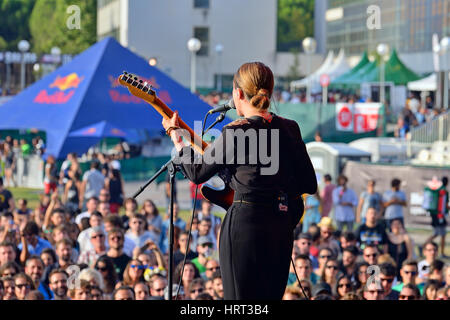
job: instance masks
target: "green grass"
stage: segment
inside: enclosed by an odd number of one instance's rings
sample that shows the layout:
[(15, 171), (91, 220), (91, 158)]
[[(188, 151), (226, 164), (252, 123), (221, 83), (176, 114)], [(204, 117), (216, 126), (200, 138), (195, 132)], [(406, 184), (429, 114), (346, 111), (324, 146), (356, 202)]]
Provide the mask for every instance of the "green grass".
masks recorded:
[(18, 188), (8, 188), (11, 192), (17, 204), (17, 200), (21, 198), (27, 199), (28, 203), (28, 207), (31, 209), (35, 209), (39, 205), (40, 201), (40, 195), (44, 193), (42, 189), (35, 189), (16, 187)]

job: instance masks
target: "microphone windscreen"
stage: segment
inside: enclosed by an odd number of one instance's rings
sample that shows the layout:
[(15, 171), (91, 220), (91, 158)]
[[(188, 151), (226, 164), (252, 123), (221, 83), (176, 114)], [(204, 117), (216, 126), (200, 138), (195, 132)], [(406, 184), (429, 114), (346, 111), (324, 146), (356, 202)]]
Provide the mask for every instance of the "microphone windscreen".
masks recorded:
[(231, 98), (228, 103), (229, 107), (232, 109), (236, 109), (236, 107), (235, 107), (233, 98)]

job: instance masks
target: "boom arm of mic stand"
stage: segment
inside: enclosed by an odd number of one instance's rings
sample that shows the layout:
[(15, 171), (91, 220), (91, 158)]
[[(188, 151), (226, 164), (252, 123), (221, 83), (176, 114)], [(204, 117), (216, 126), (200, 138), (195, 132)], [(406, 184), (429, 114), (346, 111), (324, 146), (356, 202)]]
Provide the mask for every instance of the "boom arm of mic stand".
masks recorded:
[(227, 111), (227, 110), (223, 111), (222, 111), (216, 119), (204, 132), (205, 133), (207, 132), (218, 123), (223, 121), (225, 119), (225, 115)]

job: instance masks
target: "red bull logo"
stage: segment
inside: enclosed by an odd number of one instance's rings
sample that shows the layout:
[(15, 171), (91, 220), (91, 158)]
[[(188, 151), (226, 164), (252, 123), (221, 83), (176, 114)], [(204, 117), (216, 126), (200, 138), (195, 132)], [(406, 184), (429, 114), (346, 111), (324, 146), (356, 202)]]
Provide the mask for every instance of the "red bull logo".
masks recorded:
[(47, 90), (41, 90), (34, 100), (35, 103), (46, 104), (63, 104), (68, 102), (74, 94), (76, 90), (85, 77), (79, 77), (76, 73), (72, 73), (68, 75), (63, 77), (58, 75), (54, 81), (48, 87), (52, 89), (56, 89), (58, 91), (49, 93)]
[(97, 128), (92, 127), (82, 132), (83, 135), (91, 135), (95, 134), (97, 130), (95, 129)]
[[(121, 86), (117, 78), (110, 75), (107, 77), (111, 84), (111, 90), (109, 90), (109, 94), (111, 99), (114, 103), (133, 103), (137, 104), (141, 103), (145, 103), (145, 101), (134, 96), (128, 93), (122, 93), (117, 90), (112, 90)], [(164, 90), (160, 90), (162, 91), (158, 91), (158, 96), (164, 103), (168, 104), (172, 103), (171, 97), (168, 91)], [(158, 83), (155, 77), (148, 78), (140, 77), (140, 79), (147, 83), (156, 89), (160, 89), (160, 85)]]

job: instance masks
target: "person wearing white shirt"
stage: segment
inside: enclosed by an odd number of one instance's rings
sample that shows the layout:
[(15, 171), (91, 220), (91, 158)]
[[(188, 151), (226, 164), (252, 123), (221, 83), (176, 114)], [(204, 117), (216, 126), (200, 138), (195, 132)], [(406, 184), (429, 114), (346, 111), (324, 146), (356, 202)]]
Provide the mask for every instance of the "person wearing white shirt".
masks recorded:
[(104, 186), (105, 182), (105, 178), (102, 173), (98, 170), (100, 165), (98, 161), (92, 161), (91, 163), (90, 170), (84, 173), (80, 193), (80, 207), (83, 207), (83, 202), (93, 197), (97, 197), (98, 199), (101, 190)]
[(87, 211), (81, 213), (75, 217), (75, 221), (80, 228), (81, 230), (81, 220), (84, 218), (90, 218), (90, 217), (92, 213), (97, 211), (97, 209), (99, 201), (97, 197), (92, 197), (87, 201), (86, 206)]
[(141, 214), (132, 214), (129, 224), (130, 228), (126, 234), (127, 237), (134, 241), (136, 247), (140, 247), (144, 246), (147, 240), (152, 240), (155, 244), (159, 240), (157, 235), (152, 232), (145, 230), (145, 217)]
[[(84, 230), (80, 232), (80, 233), (77, 240), (80, 246), (80, 253), (90, 250), (94, 249), (91, 240), (90, 234), (92, 230), (93, 227), (99, 227), (103, 228), (103, 217), (100, 212), (94, 211), (90, 216), (89, 220), (90, 228)], [(106, 243), (106, 239), (105, 237), (105, 241)]]
[(338, 183), (339, 187), (335, 188), (332, 195), (335, 208), (335, 217), (338, 231), (342, 231), (345, 224), (348, 231), (352, 231), (355, 218), (355, 214), (354, 209), (358, 203), (358, 199), (355, 192), (351, 189), (347, 188), (346, 183), (347, 185), (348, 180), (346, 176), (342, 175), (338, 177)]

